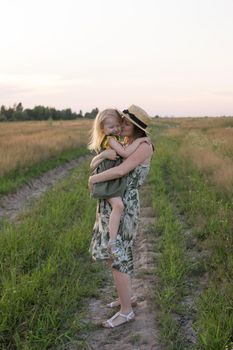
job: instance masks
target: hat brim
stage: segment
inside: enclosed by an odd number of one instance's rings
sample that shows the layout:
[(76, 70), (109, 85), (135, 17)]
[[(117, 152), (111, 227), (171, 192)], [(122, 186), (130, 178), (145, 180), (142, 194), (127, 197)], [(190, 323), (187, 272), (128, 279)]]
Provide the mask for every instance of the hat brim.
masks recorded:
[(123, 117), (130, 121), (130, 122), (138, 127), (138, 128), (142, 130), (146, 133), (150, 135), (152, 134), (146, 129), (145, 129), (142, 127), (137, 123), (133, 120), (131, 119), (129, 115), (125, 114), (124, 113), (119, 111), (119, 112), (121, 115)]

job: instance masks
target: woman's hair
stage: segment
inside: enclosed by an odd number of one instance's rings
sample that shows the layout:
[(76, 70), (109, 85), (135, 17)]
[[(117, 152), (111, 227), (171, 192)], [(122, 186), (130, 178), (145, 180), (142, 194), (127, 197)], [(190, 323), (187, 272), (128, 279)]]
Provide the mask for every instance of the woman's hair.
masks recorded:
[(134, 136), (133, 134), (134, 138), (135, 139), (142, 137), (147, 137), (147, 135), (145, 131), (139, 128), (134, 124), (134, 132), (133, 130)]
[(121, 119), (121, 116), (117, 110), (112, 108), (108, 108), (98, 113), (94, 121), (94, 123), (91, 132), (90, 141), (88, 144), (88, 149), (93, 150), (97, 152), (99, 152), (101, 148), (101, 144), (105, 136), (103, 132), (103, 125), (105, 120), (109, 117), (115, 117)]
[[(133, 132), (133, 136), (134, 140), (141, 137), (146, 137), (148, 136), (145, 131), (141, 129), (134, 124), (133, 125), (134, 127)], [(155, 149), (153, 144), (152, 143), (153, 152), (154, 150)]]

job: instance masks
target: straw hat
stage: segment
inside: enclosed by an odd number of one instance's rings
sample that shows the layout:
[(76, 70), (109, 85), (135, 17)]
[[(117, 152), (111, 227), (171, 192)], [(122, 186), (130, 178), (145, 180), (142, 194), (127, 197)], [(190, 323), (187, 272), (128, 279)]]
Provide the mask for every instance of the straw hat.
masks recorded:
[(134, 105), (132, 105), (127, 109), (123, 110), (123, 112), (121, 112), (122, 117), (126, 118), (127, 119), (139, 128), (149, 134), (149, 132), (145, 129), (152, 123), (152, 119), (147, 113), (147, 112), (138, 106)]

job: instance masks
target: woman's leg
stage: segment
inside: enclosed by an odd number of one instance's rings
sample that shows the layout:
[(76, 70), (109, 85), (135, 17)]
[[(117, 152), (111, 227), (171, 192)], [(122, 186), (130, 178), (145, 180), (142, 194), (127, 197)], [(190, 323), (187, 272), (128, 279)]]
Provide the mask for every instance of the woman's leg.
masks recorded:
[(132, 292), (131, 287), (131, 278), (129, 274), (123, 273), (113, 268), (112, 267), (112, 272), (114, 280), (118, 295), (120, 300), (121, 306), (120, 312), (124, 314), (126, 314), (132, 311), (131, 302), (131, 296)]
[[(130, 279), (130, 283), (129, 287), (130, 291), (130, 300), (131, 306), (136, 306), (137, 304), (137, 299), (136, 295), (131, 295), (132, 291), (131, 286), (131, 277)], [(111, 308), (117, 307), (121, 305), (121, 302), (119, 296), (118, 298), (111, 302), (112, 303), (107, 304), (108, 307)], [(112, 262), (111, 260), (107, 260), (106, 262), (108, 267), (111, 268)], [(112, 268), (112, 272), (115, 284), (116, 285), (115, 279), (114, 276), (114, 271), (115, 271), (119, 272), (117, 270)], [(117, 289), (117, 286), (116, 287)]]
[(113, 268), (112, 267), (112, 271), (115, 284), (121, 304), (121, 306), (120, 311), (115, 314), (112, 318), (104, 322), (103, 321), (103, 326), (109, 328), (109, 326), (114, 327), (126, 322), (128, 317), (128, 321), (134, 319), (134, 314), (132, 310), (130, 296), (131, 298), (131, 279), (129, 275), (125, 273), (122, 273), (117, 270)]

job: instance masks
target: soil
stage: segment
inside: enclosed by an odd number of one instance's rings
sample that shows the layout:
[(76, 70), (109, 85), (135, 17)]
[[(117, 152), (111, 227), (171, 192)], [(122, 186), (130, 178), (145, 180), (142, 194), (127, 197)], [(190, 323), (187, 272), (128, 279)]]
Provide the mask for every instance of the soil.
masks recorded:
[(17, 190), (16, 192), (6, 195), (0, 197), (0, 221), (5, 218), (10, 221), (16, 221), (17, 214), (25, 208), (28, 208), (33, 205), (33, 203), (40, 195), (46, 191), (56, 182), (60, 179), (68, 175), (69, 171), (74, 168), (78, 166), (82, 161), (89, 156), (82, 156), (77, 159), (71, 161), (57, 167), (47, 172), (43, 175), (37, 178), (32, 180)]

